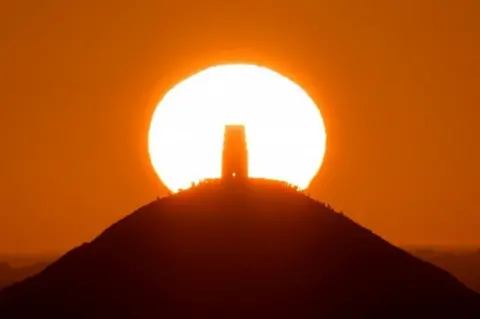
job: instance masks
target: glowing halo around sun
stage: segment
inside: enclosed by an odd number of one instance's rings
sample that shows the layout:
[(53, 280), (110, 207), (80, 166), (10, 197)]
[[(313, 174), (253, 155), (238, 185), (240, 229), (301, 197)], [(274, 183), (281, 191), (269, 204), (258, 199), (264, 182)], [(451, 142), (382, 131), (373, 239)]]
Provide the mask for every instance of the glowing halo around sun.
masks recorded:
[(245, 124), (249, 158), (249, 176), (285, 181), (305, 189), (318, 171), (322, 163), (325, 151), (326, 137), (324, 123), (319, 110), (313, 101), (300, 86), (283, 76), (267, 68), (254, 65), (234, 64), (214, 66), (195, 74), (176, 85), (163, 97), (153, 114), (149, 134), (149, 151), (152, 164), (161, 181), (173, 192), (190, 187), (191, 184), (208, 178), (219, 178), (221, 174), (221, 164), (224, 128), (226, 124)]

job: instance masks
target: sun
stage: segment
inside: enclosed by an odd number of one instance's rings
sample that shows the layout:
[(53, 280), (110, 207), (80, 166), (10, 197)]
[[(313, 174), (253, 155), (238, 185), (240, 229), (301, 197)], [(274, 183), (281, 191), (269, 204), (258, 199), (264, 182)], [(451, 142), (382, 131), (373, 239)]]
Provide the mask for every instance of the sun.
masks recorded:
[(319, 109), (306, 92), (296, 83), (276, 72), (264, 67), (245, 64), (230, 64), (211, 67), (189, 77), (172, 88), (162, 99), (154, 112), (149, 132), (149, 151), (152, 164), (161, 181), (173, 192), (190, 187), (191, 184), (208, 178), (219, 178), (221, 174), (221, 164), (224, 127), (228, 124), (245, 124), (249, 158), (249, 176), (285, 181), (305, 189), (319, 170), (325, 153), (326, 137), (324, 123)]

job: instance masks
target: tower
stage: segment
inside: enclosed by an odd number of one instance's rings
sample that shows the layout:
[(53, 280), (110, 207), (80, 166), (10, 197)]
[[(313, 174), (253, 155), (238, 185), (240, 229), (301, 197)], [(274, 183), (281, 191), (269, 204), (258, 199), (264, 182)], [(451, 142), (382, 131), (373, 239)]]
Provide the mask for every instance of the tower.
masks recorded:
[(245, 130), (244, 125), (225, 125), (222, 163), (222, 179), (231, 178), (248, 178), (248, 154)]

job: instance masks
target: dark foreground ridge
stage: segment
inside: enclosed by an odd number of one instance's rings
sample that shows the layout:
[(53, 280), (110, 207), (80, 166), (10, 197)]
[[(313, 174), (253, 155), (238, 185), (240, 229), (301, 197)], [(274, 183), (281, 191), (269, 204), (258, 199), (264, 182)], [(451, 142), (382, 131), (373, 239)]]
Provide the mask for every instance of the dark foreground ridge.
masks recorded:
[(393, 246), (341, 214), (281, 183), (261, 180), (233, 180), (213, 181), (151, 203), (116, 223), (91, 242), (74, 249), (40, 273), (0, 292), (0, 318), (422, 318), (480, 318), (480, 297), (446, 272)]

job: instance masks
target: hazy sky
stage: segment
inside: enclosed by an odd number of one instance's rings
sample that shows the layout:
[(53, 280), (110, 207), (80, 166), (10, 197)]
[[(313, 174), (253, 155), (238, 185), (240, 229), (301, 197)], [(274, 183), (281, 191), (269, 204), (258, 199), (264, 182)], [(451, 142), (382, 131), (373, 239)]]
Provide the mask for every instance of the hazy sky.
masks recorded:
[(164, 192), (150, 165), (147, 149), (148, 126), (155, 105), (169, 87), (189, 75), (213, 64), (228, 62), (258, 62), (289, 76), (305, 88), (320, 106), (328, 134), (327, 152), (322, 170), (311, 186), (312, 195), (333, 205), (358, 222), (396, 244), (480, 244), (480, 2), (475, 0), (394, 0), (390, 1), (250, 0), (241, 2), (181, 0), (121, 0), (45, 1), (3, 0), (0, 4), (0, 167), (0, 252), (35, 252), (66, 249), (91, 239), (109, 225)]

